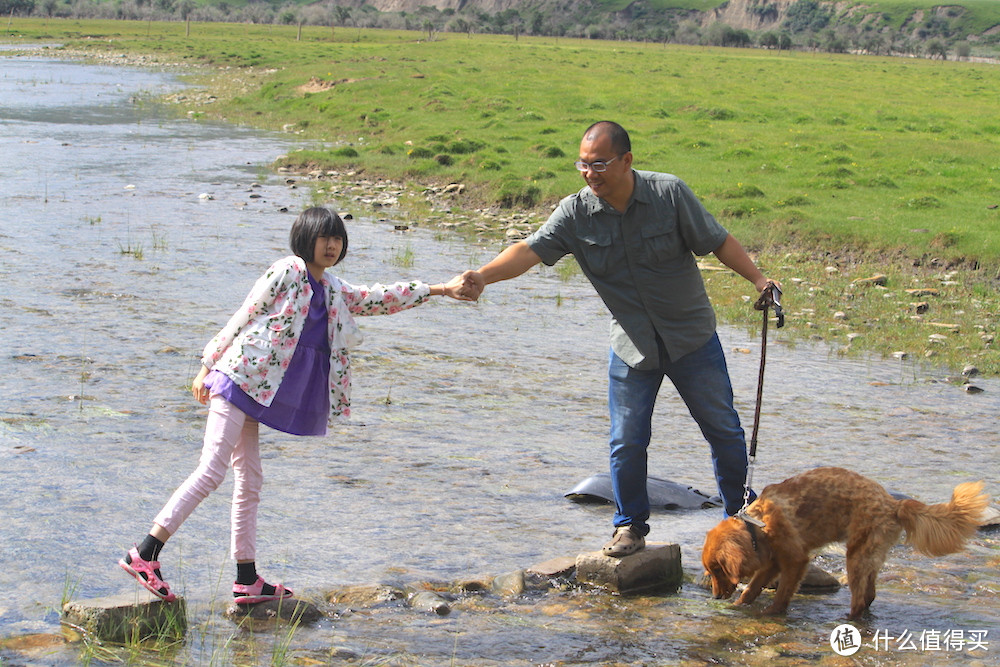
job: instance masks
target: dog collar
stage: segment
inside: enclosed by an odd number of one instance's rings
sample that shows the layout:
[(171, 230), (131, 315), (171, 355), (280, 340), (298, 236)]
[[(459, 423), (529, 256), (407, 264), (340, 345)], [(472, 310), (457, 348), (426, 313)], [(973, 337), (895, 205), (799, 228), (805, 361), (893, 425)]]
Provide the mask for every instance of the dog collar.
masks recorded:
[(749, 521), (743, 520), (751, 539), (753, 548), (755, 552), (759, 552), (757, 535), (756, 531), (756, 527)]

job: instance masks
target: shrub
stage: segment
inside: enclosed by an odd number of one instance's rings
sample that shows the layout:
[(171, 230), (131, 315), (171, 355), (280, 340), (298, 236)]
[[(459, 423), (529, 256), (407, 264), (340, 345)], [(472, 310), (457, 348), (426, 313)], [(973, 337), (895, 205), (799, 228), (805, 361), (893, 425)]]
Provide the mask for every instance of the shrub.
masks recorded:
[(530, 208), (537, 205), (541, 197), (541, 189), (534, 185), (517, 179), (506, 179), (501, 182), (496, 195), (496, 199), (500, 206), (507, 208), (513, 208), (518, 206), (526, 208)]
[(424, 147), (414, 147), (408, 151), (408, 156), (415, 159), (424, 158), (430, 158), (434, 157), (435, 153), (431, 149)]

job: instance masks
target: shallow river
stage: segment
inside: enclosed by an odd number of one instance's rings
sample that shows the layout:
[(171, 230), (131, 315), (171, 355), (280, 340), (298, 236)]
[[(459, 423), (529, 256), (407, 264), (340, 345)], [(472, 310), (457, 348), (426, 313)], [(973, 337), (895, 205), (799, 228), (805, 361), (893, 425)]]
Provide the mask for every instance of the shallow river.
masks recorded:
[[(286, 250), (287, 229), (310, 195), (268, 171), (269, 162), (291, 147), (288, 137), (168, 117), (145, 99), (181, 87), (171, 74), (61, 62), (43, 57), (3, 57), (0, 51), (0, 266), (3, 348), (0, 367), (0, 638), (60, 633), (60, 601), (128, 593), (135, 587), (114, 563), (148, 529), (153, 515), (197, 462), (205, 411), (186, 391), (202, 348), (238, 305), (256, 277)], [(262, 573), (318, 603), (329, 590), (350, 584), (447, 582), (522, 569), (548, 559), (596, 550), (610, 535), (611, 506), (574, 504), (562, 495), (582, 479), (606, 469), (605, 369), (607, 313), (587, 284), (546, 269), (490, 289), (478, 305), (439, 299), (401, 315), (361, 320), (367, 341), (355, 352), (354, 424), (317, 439), (262, 432), (265, 467), (258, 563)], [(485, 594), (456, 599), (448, 617), (390, 604), (354, 613), (332, 608), (322, 622), (293, 632), (241, 630), (221, 616), (234, 570), (227, 556), (229, 482), (197, 510), (161, 554), (166, 576), (188, 602), (190, 630), (184, 643), (165, 653), (117, 653), (118, 659), (161, 664), (261, 664), (285, 650), (293, 664), (517, 665), (542, 664), (846, 664), (830, 650), (829, 636), (847, 611), (849, 592), (795, 597), (786, 619), (764, 619), (716, 600), (696, 584), (703, 533), (720, 518), (719, 509), (655, 513), (650, 539), (680, 543), (688, 581), (677, 594), (624, 597), (571, 589), (507, 599)], [(978, 395), (933, 379), (946, 374), (903, 361), (842, 359), (823, 346), (790, 343), (787, 332), (771, 330), (755, 486), (759, 487), (817, 465), (844, 465), (924, 501), (945, 501), (956, 482), (982, 478), (997, 493), (1000, 383), (982, 379)], [(854, 655), (861, 665), (1000, 664), (1000, 544), (995, 533), (980, 532), (965, 553), (930, 560), (901, 545), (891, 552), (870, 617), (859, 626), (867, 643), (879, 632), (890, 641)], [(391, 211), (348, 199), (331, 203), (351, 215), (349, 257), (336, 271), (351, 283), (415, 278), (437, 282), (491, 257), (497, 247), (473, 247), (445, 233), (424, 230), (396, 233)], [(676, 396), (665, 387), (657, 411), (649, 472), (715, 493), (707, 448)], [(738, 402), (749, 433), (756, 387), (759, 341), (743, 331), (722, 328)], [(0, 647), (0, 662), (64, 665), (105, 660), (76, 642), (25, 653)], [(842, 577), (843, 553), (833, 548), (819, 557), (822, 567)], [(947, 631), (970, 639), (936, 647), (929, 638)]]

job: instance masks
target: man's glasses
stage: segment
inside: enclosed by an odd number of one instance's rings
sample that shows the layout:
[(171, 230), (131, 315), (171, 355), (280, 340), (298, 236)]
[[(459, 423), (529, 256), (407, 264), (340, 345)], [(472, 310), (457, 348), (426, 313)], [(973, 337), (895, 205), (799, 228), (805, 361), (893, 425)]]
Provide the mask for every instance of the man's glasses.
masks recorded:
[(620, 156), (616, 156), (608, 160), (600, 160), (588, 163), (581, 160), (575, 161), (575, 167), (581, 172), (585, 172), (589, 170), (599, 173), (605, 172), (608, 165), (615, 161)]

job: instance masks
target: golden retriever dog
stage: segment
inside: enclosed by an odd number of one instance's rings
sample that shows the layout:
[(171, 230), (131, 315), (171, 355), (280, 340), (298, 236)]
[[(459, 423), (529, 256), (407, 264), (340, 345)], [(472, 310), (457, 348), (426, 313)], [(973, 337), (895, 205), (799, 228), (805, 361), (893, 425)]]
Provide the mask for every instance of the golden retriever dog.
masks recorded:
[(982, 492), (983, 482), (958, 484), (949, 502), (929, 506), (912, 499), (896, 500), (879, 484), (855, 472), (835, 467), (817, 468), (765, 488), (746, 512), (766, 524), (762, 528), (735, 516), (727, 518), (708, 532), (701, 557), (712, 584), (713, 597), (724, 600), (733, 594), (742, 578), (751, 577), (747, 586), (735, 604), (753, 603), (765, 586), (781, 575), (774, 598), (764, 614), (784, 614), (808, 569), (811, 551), (831, 543), (846, 542), (846, 568), (851, 596), (849, 619), (858, 619), (874, 601), (876, 575), (904, 529), (907, 543), (929, 557), (959, 552), (976, 529), (990, 498)]

